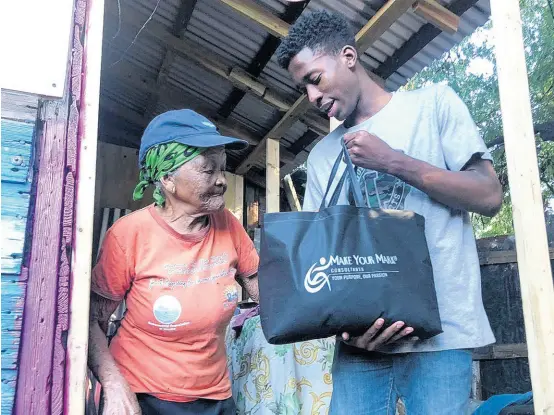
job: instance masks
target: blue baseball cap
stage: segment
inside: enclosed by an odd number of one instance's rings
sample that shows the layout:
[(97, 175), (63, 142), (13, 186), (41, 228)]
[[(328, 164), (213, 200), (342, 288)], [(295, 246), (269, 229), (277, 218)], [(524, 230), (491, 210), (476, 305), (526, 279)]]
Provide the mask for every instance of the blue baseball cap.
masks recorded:
[(176, 142), (191, 146), (208, 148), (209, 147), (225, 146), (234, 149), (243, 149), (248, 147), (248, 142), (237, 138), (222, 136), (212, 122), (203, 116), (189, 109), (183, 109), (168, 111), (157, 116), (149, 123), (142, 136), (139, 153), (139, 166), (141, 166), (148, 150), (152, 147), (163, 143)]

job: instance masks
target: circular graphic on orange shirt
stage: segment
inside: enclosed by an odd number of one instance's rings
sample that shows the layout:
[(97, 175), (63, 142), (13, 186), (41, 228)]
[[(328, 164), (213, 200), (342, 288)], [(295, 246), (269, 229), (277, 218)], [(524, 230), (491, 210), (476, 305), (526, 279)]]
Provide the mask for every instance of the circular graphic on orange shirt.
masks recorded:
[(165, 324), (171, 324), (175, 322), (180, 316), (182, 309), (180, 302), (178, 301), (176, 297), (169, 295), (163, 295), (156, 300), (153, 306), (153, 313), (155, 317), (160, 323)]

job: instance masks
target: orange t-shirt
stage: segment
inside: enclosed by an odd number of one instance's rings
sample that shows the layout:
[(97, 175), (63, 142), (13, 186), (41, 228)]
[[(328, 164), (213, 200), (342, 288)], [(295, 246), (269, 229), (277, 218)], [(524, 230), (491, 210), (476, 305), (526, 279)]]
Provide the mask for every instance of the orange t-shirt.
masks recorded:
[(148, 393), (165, 400), (183, 402), (204, 398), (222, 400), (231, 397), (231, 385), (226, 365), (225, 332), (236, 307), (239, 296), (234, 276), (251, 276), (257, 272), (259, 259), (253, 244), (238, 220), (227, 210), (211, 215), (209, 225), (197, 234), (183, 235), (176, 232), (160, 216), (152, 205), (121, 218), (107, 232), (102, 246), (99, 260), (92, 273), (92, 290), (103, 297), (119, 301), (125, 298), (127, 311), (120, 327), (110, 346), (111, 352), (120, 370), (135, 393)]

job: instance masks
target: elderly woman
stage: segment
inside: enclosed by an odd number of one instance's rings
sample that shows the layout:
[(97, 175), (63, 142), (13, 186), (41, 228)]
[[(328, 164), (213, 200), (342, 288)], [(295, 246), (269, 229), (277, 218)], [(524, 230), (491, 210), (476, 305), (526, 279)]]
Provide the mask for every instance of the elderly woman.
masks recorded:
[[(179, 110), (165, 113), (155, 118), (144, 132), (139, 153), (140, 181), (134, 192), (134, 199), (141, 198), (147, 185), (155, 184), (154, 204), (119, 219), (106, 234), (98, 262), (92, 273), (91, 311), (89, 353), (89, 366), (102, 385), (104, 392), (104, 414), (221, 414), (235, 414), (235, 408), (231, 395), (231, 385), (227, 370), (224, 340), (225, 331), (236, 308), (238, 296), (235, 280), (245, 287), (252, 299), (258, 300), (257, 270), (258, 257), (253, 244), (239, 222), (224, 206), (226, 156), (225, 146), (244, 148), (248, 144), (241, 140), (221, 136), (209, 120), (190, 110)], [(109, 347), (106, 334), (108, 319), (124, 298), (126, 302), (126, 312), (121, 325)]]

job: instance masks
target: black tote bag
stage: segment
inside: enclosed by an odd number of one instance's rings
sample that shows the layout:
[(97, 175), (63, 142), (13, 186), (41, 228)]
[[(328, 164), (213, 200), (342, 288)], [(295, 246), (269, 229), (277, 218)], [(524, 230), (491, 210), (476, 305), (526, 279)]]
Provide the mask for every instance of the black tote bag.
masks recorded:
[[(261, 325), (267, 341), (272, 344), (284, 344), (332, 336), (347, 332), (354, 336), (361, 335), (381, 316), (388, 325), (401, 320), (414, 329), (413, 335), (425, 340), (442, 332), (431, 263), (424, 231), (424, 218), (414, 212), (375, 209), (365, 206), (353, 165), (343, 143), (343, 150), (334, 164), (324, 198), (319, 212), (289, 212), (265, 214), (261, 231), (259, 277)], [(348, 181), (353, 191), (356, 206), (336, 204), (342, 188)], [(346, 169), (327, 207), (326, 198), (343, 158), (346, 163)]]

